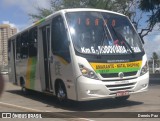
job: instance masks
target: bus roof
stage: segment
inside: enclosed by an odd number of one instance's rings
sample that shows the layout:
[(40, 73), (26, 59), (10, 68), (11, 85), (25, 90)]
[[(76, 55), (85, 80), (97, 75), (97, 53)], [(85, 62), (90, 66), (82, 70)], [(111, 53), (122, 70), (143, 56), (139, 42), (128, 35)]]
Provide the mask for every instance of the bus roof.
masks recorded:
[(101, 12), (105, 12), (112, 13), (124, 16), (126, 16), (120, 13), (107, 10), (100, 9), (86, 8), (73, 8), (71, 9), (64, 9), (61, 11), (68, 12), (73, 12), (86, 11), (90, 11)]
[(26, 31), (27, 30), (31, 29), (35, 27), (42, 22), (47, 20), (52, 19), (53, 16), (61, 13), (73, 12), (88, 11), (102, 12), (106, 12), (115, 14), (123, 16), (125, 16), (125, 15), (120, 13), (107, 10), (100, 9), (86, 8), (74, 8), (70, 9), (63, 9), (53, 13), (50, 15), (37, 21), (30, 26), (21, 31), (10, 37), (10, 39), (15, 37), (20, 34)]

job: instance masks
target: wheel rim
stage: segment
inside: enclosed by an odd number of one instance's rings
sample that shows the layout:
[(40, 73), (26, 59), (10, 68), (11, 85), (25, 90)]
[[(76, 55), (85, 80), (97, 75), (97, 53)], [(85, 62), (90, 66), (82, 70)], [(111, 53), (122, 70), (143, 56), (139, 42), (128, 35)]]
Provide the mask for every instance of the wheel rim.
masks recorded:
[(66, 94), (64, 88), (63, 88), (61, 83), (59, 83), (57, 94), (57, 96), (59, 100), (59, 101), (63, 101), (66, 97)]
[(22, 87), (22, 92), (26, 92), (26, 88), (24, 87)]

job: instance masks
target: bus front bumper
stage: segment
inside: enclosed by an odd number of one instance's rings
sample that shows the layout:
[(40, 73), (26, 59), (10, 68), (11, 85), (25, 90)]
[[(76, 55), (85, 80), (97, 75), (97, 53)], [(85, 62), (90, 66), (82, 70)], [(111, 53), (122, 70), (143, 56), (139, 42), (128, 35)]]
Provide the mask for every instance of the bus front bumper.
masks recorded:
[(77, 101), (81, 101), (94, 100), (98, 99), (113, 98), (117, 96), (117, 93), (124, 91), (126, 91), (128, 95), (130, 95), (136, 93), (147, 91), (149, 80), (149, 73), (147, 73), (142, 76), (138, 77), (134, 79), (130, 79), (123, 81), (104, 81), (92, 79), (82, 76), (80, 76), (77, 80)]

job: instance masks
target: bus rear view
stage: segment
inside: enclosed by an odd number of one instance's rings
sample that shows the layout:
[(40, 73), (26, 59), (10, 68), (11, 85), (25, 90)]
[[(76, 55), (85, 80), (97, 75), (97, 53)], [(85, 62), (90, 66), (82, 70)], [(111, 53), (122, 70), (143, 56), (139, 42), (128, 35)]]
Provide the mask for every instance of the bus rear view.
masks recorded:
[(136, 31), (131, 23), (127, 17), (123, 15), (117, 13), (104, 11), (81, 11), (66, 11), (65, 15), (67, 23), (69, 30), (70, 39), (73, 44), (72, 49), (73, 47), (74, 52), (71, 52), (71, 55), (75, 55), (74, 60), (74, 67), (75, 72), (74, 72), (77, 77), (75, 81), (76, 86), (77, 100), (79, 101), (100, 99), (114, 97), (120, 100), (124, 100), (128, 99), (131, 94), (147, 91), (149, 80), (149, 76), (147, 58), (143, 46), (142, 42)]

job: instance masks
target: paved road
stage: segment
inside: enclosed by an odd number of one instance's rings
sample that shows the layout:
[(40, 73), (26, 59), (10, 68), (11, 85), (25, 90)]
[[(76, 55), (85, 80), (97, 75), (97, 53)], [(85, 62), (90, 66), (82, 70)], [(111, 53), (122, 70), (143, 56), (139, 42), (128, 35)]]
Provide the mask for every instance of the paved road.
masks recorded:
[[(61, 105), (57, 104), (55, 97), (47, 95), (44, 95), (40, 93), (36, 93), (34, 92), (30, 95), (25, 95), (21, 92), (21, 88), (14, 85), (13, 85), (7, 81), (7, 76), (5, 76), (6, 80), (5, 90), (0, 100), (0, 112), (51, 112), (62, 112), (79, 111), (100, 112), (151, 112), (160, 112), (160, 83), (157, 82), (158, 78), (155, 82), (152, 78), (151, 83), (147, 92), (136, 94), (131, 96), (128, 101), (122, 102), (118, 102), (114, 99), (108, 99), (92, 101), (87, 102), (75, 103), (71, 102), (70, 104), (66, 105)], [(99, 114), (102, 115), (102, 114), (103, 113)]]

